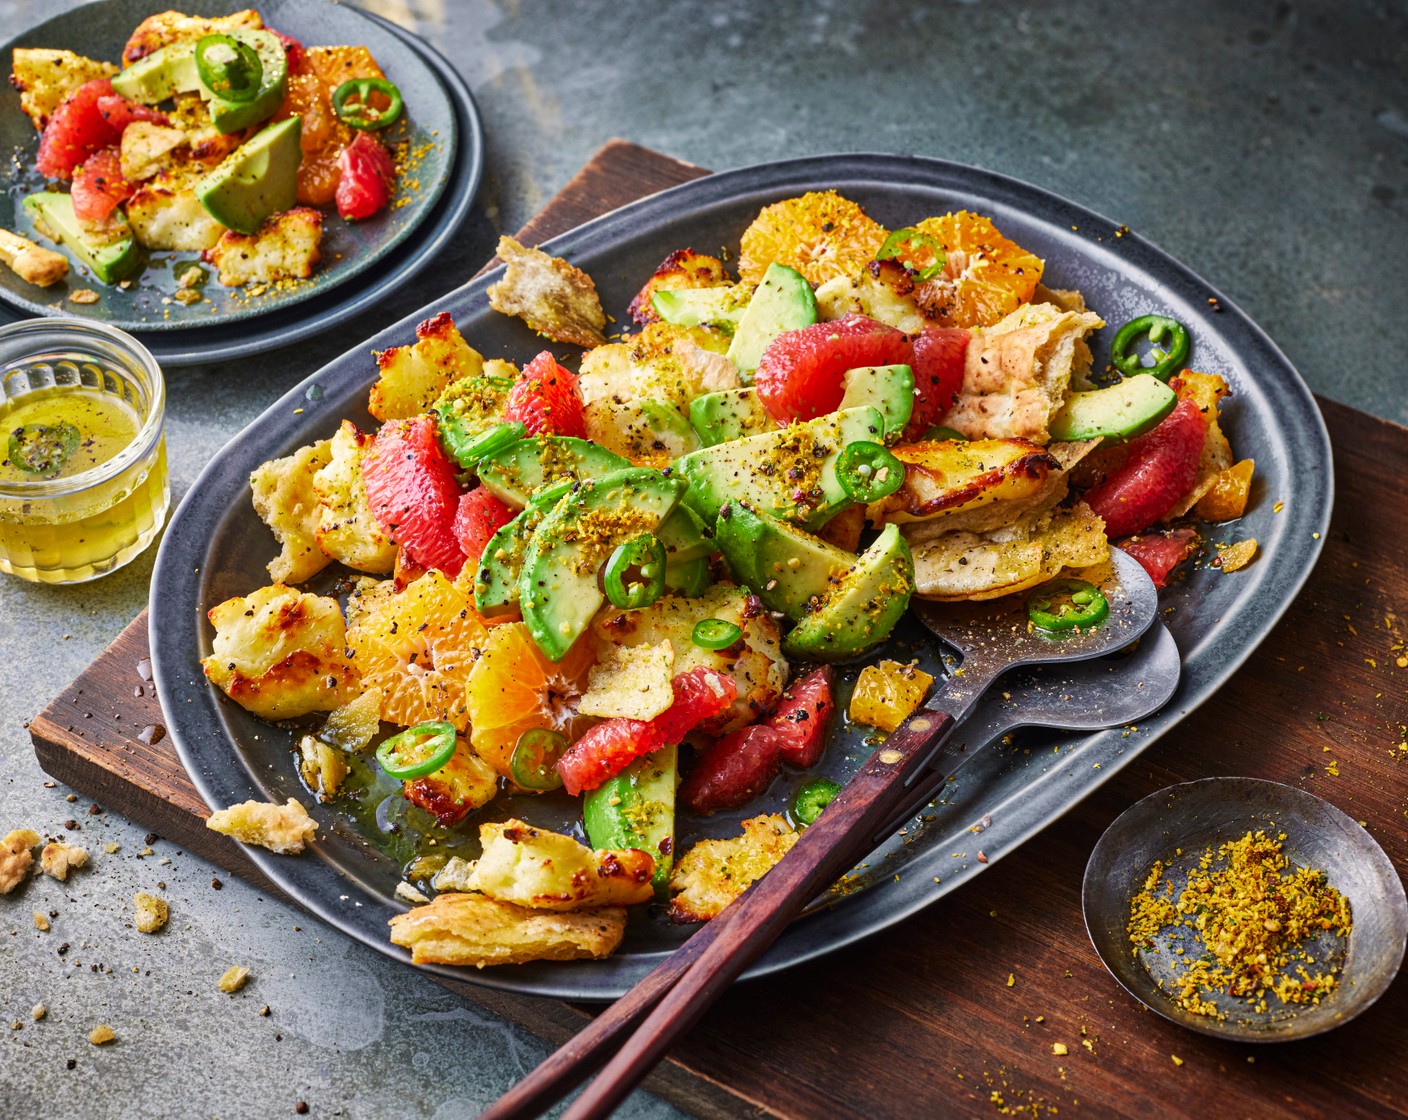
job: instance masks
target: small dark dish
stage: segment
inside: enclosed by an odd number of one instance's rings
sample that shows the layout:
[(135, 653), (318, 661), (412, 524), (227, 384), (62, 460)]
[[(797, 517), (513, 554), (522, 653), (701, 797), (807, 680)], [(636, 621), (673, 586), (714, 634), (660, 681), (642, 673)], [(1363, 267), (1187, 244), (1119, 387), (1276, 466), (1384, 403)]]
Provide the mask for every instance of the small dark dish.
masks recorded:
[[(1308, 1037), (1341, 1025), (1368, 1008), (1386, 989), (1398, 972), (1408, 936), (1408, 902), (1399, 875), (1378, 843), (1355, 821), (1323, 799), (1293, 786), (1251, 778), (1217, 777), (1171, 786), (1145, 797), (1123, 813), (1104, 833), (1088, 861), (1082, 890), (1085, 922), (1094, 946), (1115, 979), (1135, 998), (1167, 1019), (1198, 1032), (1248, 1042), (1276, 1042)], [(1205, 851), (1259, 829), (1285, 834), (1283, 848), (1293, 867), (1319, 868), (1350, 903), (1353, 923), (1347, 939), (1325, 934), (1311, 951), (1317, 962), (1339, 964), (1339, 986), (1317, 1005), (1285, 1005), (1268, 992), (1265, 1012), (1254, 1011), (1246, 1002), (1225, 997), (1217, 1003), (1228, 1015), (1222, 1020), (1184, 1010), (1156, 982), (1172, 978), (1170, 953), (1133, 955), (1127, 930), (1132, 896), (1140, 891), (1155, 860), (1172, 861), (1168, 875), (1176, 881)]]
[[(364, 311), (384, 293), (419, 273), (449, 240), (473, 203), (483, 165), (482, 129), (469, 89), (446, 61), (416, 36), (378, 17), (323, 0), (269, 0), (256, 6), (269, 25), (310, 44), (365, 44), (406, 94), (407, 123), (395, 126), (393, 140), (408, 135), (423, 158), (414, 169), (415, 189), (405, 188), (406, 204), (361, 223), (345, 222), (329, 207), (322, 244), (323, 262), (309, 280), (253, 298), (212, 281), (204, 287), (208, 302), (188, 306), (161, 300), (176, 289), (169, 261), (194, 259), (193, 253), (155, 253), (159, 267), (143, 269), (130, 290), (101, 285), (76, 268), (65, 284), (39, 290), (0, 268), (0, 324), (39, 315), (67, 314), (95, 318), (135, 334), (164, 366), (196, 364), (261, 352), (321, 332)], [(20, 45), (61, 47), (115, 61), (130, 30), (160, 7), (147, 0), (102, 0), (33, 28), (0, 48), (7, 66), (11, 49)], [(19, 95), (7, 86), (0, 88), (0, 144), (31, 169), (38, 136), (19, 107)], [(0, 226), (33, 236), (18, 200), (43, 184), (34, 171), (15, 176), (0, 198)], [(224, 13), (229, 6), (210, 0), (191, 0), (183, 9), (196, 14)], [(65, 297), (81, 286), (101, 291), (99, 303), (77, 306)]]

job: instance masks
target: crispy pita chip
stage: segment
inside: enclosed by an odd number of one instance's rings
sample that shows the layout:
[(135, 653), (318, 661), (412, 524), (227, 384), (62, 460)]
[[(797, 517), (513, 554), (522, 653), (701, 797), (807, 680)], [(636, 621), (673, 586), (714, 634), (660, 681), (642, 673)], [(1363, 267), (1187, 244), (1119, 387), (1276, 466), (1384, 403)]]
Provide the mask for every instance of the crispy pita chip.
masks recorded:
[(532, 329), (555, 341), (574, 344), (589, 349), (605, 344), (604, 329), (607, 321), (594, 284), (589, 276), (564, 260), (552, 257), (540, 250), (527, 248), (506, 235), (499, 240), (497, 255), (507, 266), (504, 278), (487, 289), (490, 306), (503, 314), (522, 318)]

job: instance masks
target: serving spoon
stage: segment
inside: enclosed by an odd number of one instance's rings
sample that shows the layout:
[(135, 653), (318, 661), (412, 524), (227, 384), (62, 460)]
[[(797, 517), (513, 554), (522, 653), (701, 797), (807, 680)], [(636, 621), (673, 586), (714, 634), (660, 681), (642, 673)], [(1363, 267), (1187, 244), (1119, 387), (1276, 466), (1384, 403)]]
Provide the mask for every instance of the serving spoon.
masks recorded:
[[(1031, 630), (1025, 616), (1006, 604), (950, 607), (916, 603), (918, 617), (962, 660), (925, 703), (902, 723), (849, 780), (833, 802), (768, 873), (482, 1115), (480, 1120), (505, 1120), (533, 1116), (609, 1060), (598, 1077), (564, 1114), (564, 1120), (608, 1116), (674, 1043), (815, 897), (931, 800), (951, 772), (976, 753), (951, 734), (997, 678), (1010, 669), (1026, 666), (1060, 666), (1093, 660), (1131, 645), (1156, 623), (1157, 593), (1144, 569), (1124, 553), (1114, 549), (1114, 578), (1103, 588), (1111, 608), (1102, 624), (1057, 639)], [(1115, 725), (1143, 717), (1167, 701), (1178, 681), (1178, 655), (1171, 638), (1161, 625), (1148, 643), (1115, 667), (1078, 673), (1043, 697), (1037, 684), (1028, 715), (1019, 703), (993, 710), (986, 729), (999, 735), (1028, 723), (1086, 729)]]

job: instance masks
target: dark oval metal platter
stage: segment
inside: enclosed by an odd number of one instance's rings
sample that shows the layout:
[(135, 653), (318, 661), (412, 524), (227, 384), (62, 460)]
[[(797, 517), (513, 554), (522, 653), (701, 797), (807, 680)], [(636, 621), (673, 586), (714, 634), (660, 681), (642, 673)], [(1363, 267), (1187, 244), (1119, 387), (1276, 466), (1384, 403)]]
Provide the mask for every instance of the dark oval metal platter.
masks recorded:
[[(1333, 486), (1328, 434), (1309, 390), (1281, 352), (1246, 316), (1190, 270), (1118, 224), (1029, 184), (955, 163), (896, 155), (844, 154), (761, 165), (710, 176), (624, 207), (546, 244), (594, 276), (607, 310), (623, 322), (629, 300), (665, 254), (681, 246), (736, 252), (739, 235), (763, 205), (810, 190), (836, 188), (892, 229), (961, 207), (991, 216), (1003, 232), (1047, 261), (1046, 284), (1076, 289), (1113, 326), (1148, 310), (1172, 314), (1190, 327), (1196, 368), (1226, 376), (1234, 391), (1223, 417), (1238, 456), (1257, 460), (1253, 505), (1234, 533), (1260, 541), (1259, 559), (1235, 577), (1201, 569), (1166, 594), (1167, 619), (1184, 659), (1183, 681), (1170, 704), (1135, 730), (1019, 736), (1015, 746), (981, 752), (945, 790), (945, 800), (873, 856), (835, 903), (794, 924), (748, 975), (759, 975), (806, 960), (883, 929), (952, 890), (1050, 823), (1127, 763), (1228, 680), (1289, 605), (1315, 563), (1331, 510)], [(543, 342), (520, 322), (489, 311), (485, 290), (498, 272), (459, 289), (355, 348), (292, 390), (214, 458), (166, 530), (152, 585), (151, 643), (160, 697), (183, 761), (207, 803), (221, 806), (250, 798), (310, 800), (289, 760), (292, 737), (254, 719), (207, 684), (198, 665), (213, 637), (204, 615), (213, 604), (268, 583), (264, 565), (277, 549), (251, 508), (246, 478), (263, 461), (332, 434), (344, 416), (366, 424), (366, 391), (376, 372), (369, 352), (412, 340), (415, 321), (446, 310), (484, 355), (525, 361)], [(400, 866), (357, 833), (338, 809), (319, 806), (320, 838), (312, 853), (293, 860), (249, 849), (261, 869), (292, 897), (352, 936), (404, 960), (387, 939), (387, 920), (405, 907), (392, 898)], [(606, 961), (438, 971), (487, 986), (571, 999), (608, 999), (621, 994), (688, 936), (689, 929), (646, 916), (633, 922), (617, 955)], [(740, 818), (783, 809), (798, 781), (794, 777), (742, 812), (690, 823), (687, 838), (736, 834)], [(838, 716), (822, 769), (844, 778), (869, 751), (864, 732)], [(575, 810), (566, 798), (485, 808), (501, 817), (514, 808), (549, 828), (569, 823)], [(897, 635), (881, 656), (916, 657), (940, 672), (914, 626)], [(990, 817), (980, 842), (967, 830)], [(837, 707), (844, 713), (849, 687), (842, 684)], [(1097, 345), (1097, 369), (1113, 329)]]
[[(321, 332), (365, 310), (393, 285), (418, 273), (447, 242), (470, 209), (482, 170), (483, 142), (477, 108), (462, 78), (427, 44), (387, 20), (324, 0), (271, 0), (258, 8), (268, 24), (309, 44), (365, 44), (406, 95), (407, 116), (390, 131), (393, 142), (405, 141), (413, 152), (411, 169), (398, 185), (391, 209), (362, 223), (346, 222), (328, 209), (322, 245), (323, 262), (309, 280), (254, 296), (241, 289), (224, 288), (212, 277), (203, 290), (205, 301), (187, 306), (170, 299), (176, 289), (172, 262), (197, 259), (196, 253), (155, 253), (130, 289), (101, 285), (76, 266), (65, 283), (41, 290), (0, 268), (0, 324), (36, 315), (64, 315), (96, 319), (136, 334), (165, 366), (211, 362), (260, 352)], [(103, 59), (116, 60), (130, 31), (154, 10), (149, 0), (105, 0), (47, 21), (5, 45), (4, 58), (14, 46), (62, 47)], [(7, 86), (0, 93), (0, 148), (21, 168), (31, 168), (37, 135), (20, 109), (18, 93)], [(36, 237), (19, 203), (25, 194), (44, 185), (35, 172), (14, 175), (0, 199), (0, 226)], [(215, 0), (185, 5), (192, 14), (224, 14), (230, 6)], [(85, 286), (100, 292), (98, 303), (79, 305), (66, 298), (71, 291)]]

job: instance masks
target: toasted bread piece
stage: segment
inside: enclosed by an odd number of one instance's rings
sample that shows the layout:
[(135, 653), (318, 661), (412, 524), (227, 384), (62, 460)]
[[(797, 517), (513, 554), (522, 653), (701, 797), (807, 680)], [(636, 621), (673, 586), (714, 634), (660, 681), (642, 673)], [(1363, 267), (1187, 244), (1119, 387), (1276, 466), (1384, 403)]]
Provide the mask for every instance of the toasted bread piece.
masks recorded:
[(470, 893), (447, 893), (390, 920), (392, 942), (411, 949), (414, 964), (446, 964), (478, 967), (543, 960), (603, 959), (613, 953), (624, 937), (627, 911), (618, 907), (570, 912), (532, 909)]

